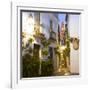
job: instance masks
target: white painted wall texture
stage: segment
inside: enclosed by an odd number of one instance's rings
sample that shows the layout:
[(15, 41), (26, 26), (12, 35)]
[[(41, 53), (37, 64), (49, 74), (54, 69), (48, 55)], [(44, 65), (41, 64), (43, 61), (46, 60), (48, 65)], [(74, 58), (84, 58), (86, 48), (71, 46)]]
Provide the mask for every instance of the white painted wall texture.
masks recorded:
[[(80, 39), (80, 15), (69, 15), (68, 29), (70, 33), (70, 37), (75, 37)], [(70, 71), (73, 73), (79, 73), (79, 58), (80, 52), (79, 54), (79, 50), (80, 49), (76, 50), (73, 49), (73, 45), (71, 43), (70, 45), (70, 51), (71, 49), (70, 54)]]

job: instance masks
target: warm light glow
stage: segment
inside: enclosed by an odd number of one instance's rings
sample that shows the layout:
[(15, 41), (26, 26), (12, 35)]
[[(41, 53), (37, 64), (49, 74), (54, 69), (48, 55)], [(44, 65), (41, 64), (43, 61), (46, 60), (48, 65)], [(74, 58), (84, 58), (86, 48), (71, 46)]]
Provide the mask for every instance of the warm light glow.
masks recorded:
[(41, 25), (40, 23), (40, 33), (43, 33), (42, 23)]
[(62, 51), (66, 49), (66, 46), (62, 46), (61, 45), (60, 50), (62, 50)]
[(28, 41), (30, 37), (31, 38), (34, 32), (34, 18), (30, 16), (26, 17), (28, 18), (25, 18), (24, 22), (23, 25), (24, 23), (23, 31), (25, 34), (25, 36), (23, 40), (24, 42), (24, 44), (25, 46)]
[(27, 18), (27, 22), (29, 25), (33, 25), (34, 24), (34, 20), (33, 17), (29, 17)]
[(28, 17), (27, 19), (26, 26), (26, 31), (24, 32), (28, 32), (27, 33), (32, 35), (34, 31), (34, 19), (32, 17)]

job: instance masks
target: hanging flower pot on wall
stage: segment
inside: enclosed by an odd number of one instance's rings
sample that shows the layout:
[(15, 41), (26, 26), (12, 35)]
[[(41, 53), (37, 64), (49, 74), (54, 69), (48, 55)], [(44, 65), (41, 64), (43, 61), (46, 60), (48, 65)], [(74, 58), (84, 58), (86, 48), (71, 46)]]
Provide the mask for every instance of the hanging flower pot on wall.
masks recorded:
[(75, 38), (73, 38), (73, 42), (72, 42), (74, 50), (78, 50), (79, 48), (79, 39)]

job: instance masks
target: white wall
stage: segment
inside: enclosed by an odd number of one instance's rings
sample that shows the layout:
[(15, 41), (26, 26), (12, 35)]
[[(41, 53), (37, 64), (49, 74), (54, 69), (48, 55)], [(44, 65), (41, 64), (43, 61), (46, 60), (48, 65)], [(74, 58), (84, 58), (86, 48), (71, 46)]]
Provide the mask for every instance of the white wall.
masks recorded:
[(44, 26), (41, 28), (43, 33), (45, 34), (46, 38), (49, 38), (50, 32), (49, 34), (50, 30), (50, 20), (52, 20), (52, 26), (53, 30), (57, 35), (58, 27), (58, 21), (54, 15), (53, 13), (40, 13), (40, 23)]
[[(80, 15), (69, 15), (68, 29), (70, 33), (70, 37), (75, 37), (80, 38)], [(70, 69), (71, 73), (79, 73), (79, 48), (78, 50), (74, 50), (73, 47), (72, 42), (70, 45), (70, 51), (71, 49), (70, 54)]]
[(50, 26), (50, 18), (48, 13), (40, 13), (40, 23), (42, 24), (41, 31), (42, 29), (42, 33), (44, 33), (46, 38), (49, 38), (49, 34)]

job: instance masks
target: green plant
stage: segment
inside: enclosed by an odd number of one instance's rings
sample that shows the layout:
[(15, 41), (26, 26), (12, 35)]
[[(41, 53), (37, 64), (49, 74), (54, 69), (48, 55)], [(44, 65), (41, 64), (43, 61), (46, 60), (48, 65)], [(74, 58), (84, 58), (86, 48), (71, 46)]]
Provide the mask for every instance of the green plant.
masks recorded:
[(32, 77), (36, 77), (39, 76), (39, 71), (40, 61), (33, 57), (30, 62), (30, 67), (29, 65), (30, 69), (29, 67), (30, 73), (31, 78)]
[(41, 41), (41, 42), (44, 47), (48, 47), (50, 43), (51, 42), (44, 37)]
[(52, 60), (48, 60), (46, 61), (42, 61), (41, 66), (41, 76), (51, 76), (53, 73), (53, 65)]
[(67, 47), (68, 49), (70, 46), (70, 41), (68, 39), (66, 43)]
[(63, 51), (64, 55), (69, 57), (70, 55), (70, 48), (68, 47)]
[(29, 41), (31, 45), (34, 40), (31, 38), (29, 38), (28, 43)]
[(23, 62), (22, 66), (23, 77), (35, 77), (39, 76), (39, 67), (40, 63), (39, 60), (38, 60), (35, 58), (29, 55), (29, 53), (28, 53), (26, 54), (22, 57), (22, 61), (23, 59), (22, 64)]
[(42, 54), (44, 55), (48, 55), (48, 50), (42, 50)]
[(22, 57), (22, 76), (24, 77), (28, 77), (30, 73), (29, 69), (30, 59), (31, 61), (31, 57), (28, 53), (23, 56)]

